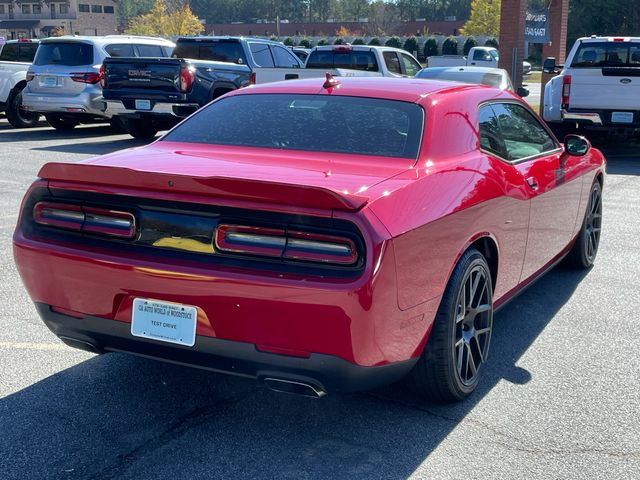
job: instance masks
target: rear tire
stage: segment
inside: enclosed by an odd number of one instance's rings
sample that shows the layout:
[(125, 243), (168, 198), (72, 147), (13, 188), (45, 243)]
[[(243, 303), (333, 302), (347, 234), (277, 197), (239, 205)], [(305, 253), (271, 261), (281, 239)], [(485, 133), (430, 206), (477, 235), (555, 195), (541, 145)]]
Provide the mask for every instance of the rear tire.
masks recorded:
[(582, 226), (573, 247), (565, 258), (564, 263), (568, 268), (583, 269), (591, 268), (594, 263), (597, 253), (600, 239), (602, 220), (602, 189), (599, 182), (596, 179), (591, 188), (589, 199), (585, 213)]
[(28, 112), (22, 108), (22, 89), (13, 92), (9, 99), (6, 112), (6, 116), (9, 123), (15, 128), (29, 128), (33, 127), (38, 123), (40, 115), (37, 113)]
[(418, 393), (437, 403), (448, 403), (465, 399), (476, 389), (488, 355), (491, 337), (493, 317), (493, 292), (491, 274), (485, 258), (477, 249), (471, 247), (461, 258), (455, 268), (446, 288), (427, 343), (421, 356), (410, 375), (409, 380)]
[(61, 131), (69, 131), (75, 128), (79, 123), (78, 121), (69, 118), (54, 114), (45, 114), (46, 121), (55, 129)]
[(133, 137), (139, 139), (151, 139), (155, 137), (158, 131), (158, 129), (154, 122), (150, 120), (138, 119), (122, 118), (122, 123), (125, 130)]
[(126, 130), (120, 117), (115, 116), (110, 119), (110, 126), (113, 133), (119, 134), (126, 133)]

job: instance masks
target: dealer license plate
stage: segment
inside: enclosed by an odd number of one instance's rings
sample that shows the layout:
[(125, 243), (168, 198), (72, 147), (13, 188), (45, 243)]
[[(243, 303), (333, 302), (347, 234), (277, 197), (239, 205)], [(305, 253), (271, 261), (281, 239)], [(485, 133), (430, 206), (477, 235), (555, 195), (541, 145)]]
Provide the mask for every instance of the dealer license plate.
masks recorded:
[(634, 116), (632, 112), (613, 112), (611, 118), (611, 122), (614, 123), (633, 123), (633, 120)]
[(135, 108), (138, 110), (150, 110), (151, 108), (151, 101), (149, 100), (143, 100), (137, 99), (139, 100), (135, 100)]
[(193, 306), (136, 298), (133, 303), (131, 334), (138, 337), (143, 337), (165, 342), (189, 346), (193, 346), (195, 341), (197, 318), (197, 309)]

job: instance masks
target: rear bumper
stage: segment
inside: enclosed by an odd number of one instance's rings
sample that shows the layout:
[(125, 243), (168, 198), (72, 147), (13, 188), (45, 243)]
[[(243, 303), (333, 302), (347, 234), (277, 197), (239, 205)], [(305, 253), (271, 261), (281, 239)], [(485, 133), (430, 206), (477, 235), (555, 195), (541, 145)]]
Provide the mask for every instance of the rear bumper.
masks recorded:
[(130, 332), (130, 324), (91, 316), (77, 318), (52, 311), (49, 305), (36, 302), (36, 308), (48, 328), (70, 346), (100, 353), (107, 351), (123, 352), (169, 362), (181, 364), (218, 372), (254, 378), (261, 382), (266, 378), (274, 378), (313, 385), (324, 391), (357, 391), (370, 389), (397, 381), (408, 373), (417, 362), (417, 358), (381, 366), (363, 367), (331, 355), (312, 353), (307, 359), (258, 351), (254, 344), (225, 340), (197, 335), (195, 347), (184, 347), (132, 336)]
[(78, 95), (67, 96), (47, 95), (29, 92), (23, 90), (22, 96), (23, 106), (26, 110), (42, 113), (63, 113), (68, 115), (79, 114), (87, 114), (94, 115), (98, 117), (108, 118), (112, 117), (105, 110), (104, 103), (100, 92), (84, 92)]
[[(569, 109), (571, 110), (561, 109), (561, 117), (563, 122), (580, 124), (585, 126), (611, 128), (625, 128), (636, 129), (640, 128), (640, 110), (634, 110), (622, 109), (616, 110), (606, 109), (602, 110), (598, 109)], [(615, 121), (614, 113), (622, 113), (627, 115), (631, 121)]]
[(140, 110), (127, 108), (122, 101), (116, 100), (105, 100), (106, 111), (109, 116), (127, 116), (132, 117), (157, 116), (166, 116), (178, 118), (184, 118), (195, 112), (200, 106), (196, 103), (171, 103), (151, 102), (152, 106), (151, 110)]

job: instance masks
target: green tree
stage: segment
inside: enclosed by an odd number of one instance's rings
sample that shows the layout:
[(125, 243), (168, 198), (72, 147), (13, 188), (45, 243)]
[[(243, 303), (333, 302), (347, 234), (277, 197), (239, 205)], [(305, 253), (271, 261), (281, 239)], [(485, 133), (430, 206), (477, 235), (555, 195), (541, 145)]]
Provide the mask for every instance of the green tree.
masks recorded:
[(415, 36), (411, 36), (406, 39), (402, 48), (412, 54), (417, 54), (419, 47), (418, 42)]
[(498, 40), (495, 38), (488, 38), (485, 42), (484, 46), (491, 47), (498, 49), (499, 45)]
[(424, 54), (425, 58), (427, 58), (431, 56), (437, 56), (438, 54), (438, 47), (437, 42), (435, 38), (430, 38), (425, 42), (424, 49)]
[(471, 4), (471, 12), (469, 18), (460, 31), (461, 35), (484, 35), (499, 36), (500, 24), (501, 0), (473, 0)]
[(306, 38), (301, 39), (299, 43), (299, 46), (305, 48), (309, 48), (309, 49), (313, 47), (311, 40), (305, 37)]
[(116, 11), (118, 23), (121, 27), (126, 27), (132, 19), (144, 13), (148, 13), (154, 4), (154, 0), (120, 0), (116, 5)]
[(396, 36), (391, 36), (393, 37), (388, 38), (386, 42), (385, 43), (386, 46), (396, 48), (402, 48), (402, 44), (400, 38)]
[(356, 38), (355, 38), (352, 43), (354, 45), (364, 45), (365, 43), (364, 39), (360, 37)]
[(443, 42), (442, 49), (442, 54), (445, 55), (457, 55), (458, 53), (458, 43), (456, 38), (454, 37), (449, 37)]
[(477, 40), (473, 37), (468, 37), (465, 41), (463, 47), (463, 55), (468, 55), (470, 50), (478, 45), (478, 44)]
[(374, 37), (372, 38), (371, 38), (368, 44), (368, 45), (375, 46), (380, 46), (381, 44), (380, 40), (378, 37)]

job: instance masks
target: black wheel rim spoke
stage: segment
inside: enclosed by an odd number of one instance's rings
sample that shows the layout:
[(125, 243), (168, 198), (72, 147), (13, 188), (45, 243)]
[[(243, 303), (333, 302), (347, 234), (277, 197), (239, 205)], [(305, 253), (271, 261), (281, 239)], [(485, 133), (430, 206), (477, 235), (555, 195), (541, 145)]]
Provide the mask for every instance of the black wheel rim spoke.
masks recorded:
[(456, 311), (455, 338), (453, 349), (453, 354), (458, 375), (463, 384), (469, 385), (475, 382), (480, 371), (487, 358), (492, 327), (493, 310), (489, 280), (487, 270), (482, 266), (478, 265), (470, 270), (465, 277), (458, 298)]
[(589, 207), (587, 211), (588, 212), (585, 224), (586, 233), (585, 238), (585, 252), (589, 262), (593, 262), (598, 249), (601, 229), (602, 213), (602, 198), (600, 190), (598, 188), (594, 188), (591, 194)]

